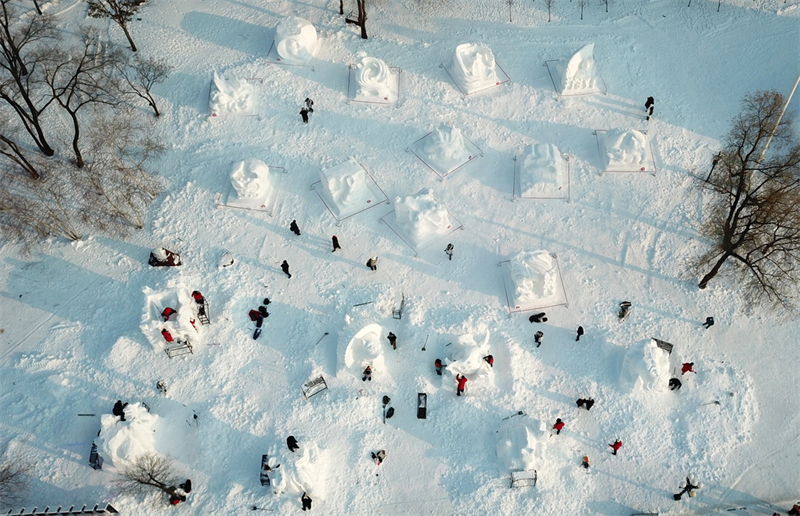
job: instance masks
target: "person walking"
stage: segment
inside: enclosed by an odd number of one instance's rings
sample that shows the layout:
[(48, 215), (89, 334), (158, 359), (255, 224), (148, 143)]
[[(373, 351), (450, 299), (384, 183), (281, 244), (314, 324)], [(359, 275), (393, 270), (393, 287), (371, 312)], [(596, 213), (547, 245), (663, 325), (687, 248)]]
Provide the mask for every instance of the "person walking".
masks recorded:
[(546, 313), (544, 312), (543, 312), (529, 316), (529, 322), (534, 323), (538, 323), (547, 322), (547, 317), (545, 317)]
[(292, 452), (294, 452), (300, 448), (297, 439), (292, 435), (291, 435), (286, 439), (288, 449)]
[(311, 510), (312, 500), (307, 494), (308, 493), (304, 492), (303, 493), (301, 497), (301, 500), (303, 511), (309, 510), (310, 511)]
[(465, 386), (468, 380), (465, 376), (458, 374), (456, 375), (457, 387), (457, 396), (461, 396), (465, 389)]
[(655, 102), (653, 97), (649, 96), (644, 104), (646, 112), (646, 120), (649, 120), (652, 115), (653, 115), (654, 105)]
[(590, 466), (588, 456), (583, 456), (582, 461), (581, 467), (582, 467), (588, 470)]
[(708, 329), (715, 324), (714, 318), (712, 317), (707, 317), (703, 325), (706, 328), (704, 329)]
[(296, 220), (292, 220), (290, 224), (290, 229), (295, 235), (300, 236), (301, 234), (299, 227)]
[(617, 455), (618, 450), (622, 447), (622, 441), (617, 439), (613, 444), (609, 444), (610, 447), (612, 447), (612, 455)]
[(309, 113), (307, 109), (306, 108), (302, 108), (300, 112), (300, 114), (302, 118), (303, 123), (308, 124), (309, 120), (308, 113)]
[(583, 336), (584, 334), (584, 330), (582, 326), (579, 326), (577, 330), (576, 342), (577, 341), (579, 341), (582, 335)]
[(372, 270), (373, 271), (377, 271), (378, 256), (374, 258), (369, 258), (367, 262), (366, 261), (366, 266)]
[(396, 350), (396, 342), (397, 338), (395, 334), (393, 332), (389, 332), (387, 338), (393, 349), (394, 350)]
[(454, 247), (452, 243), (449, 243), (446, 247), (444, 251), (448, 256), (449, 258), (447, 259), (452, 260), (453, 253), (454, 251)]
[(288, 261), (284, 260), (281, 265), (281, 270), (285, 273), (290, 280), (292, 276), (289, 271), (289, 266)]
[(313, 113), (314, 111), (313, 107), (314, 103), (312, 99), (308, 98), (306, 98), (304, 102), (309, 113)]
[(560, 435), (560, 431), (564, 428), (565, 424), (560, 418), (557, 418), (555, 423), (553, 427), (554, 430), (556, 430), (556, 435)]
[(537, 345), (537, 349), (542, 343), (542, 341), (544, 334), (542, 331), (537, 331), (534, 335), (534, 340)]
[(332, 252), (334, 252), (338, 249), (341, 250), (341, 247), (339, 243), (338, 237), (335, 235), (333, 235), (332, 238), (332, 242), (333, 248)]
[(437, 375), (441, 376), (442, 374), (443, 364), (441, 360), (442, 359), (436, 358), (434, 364)]

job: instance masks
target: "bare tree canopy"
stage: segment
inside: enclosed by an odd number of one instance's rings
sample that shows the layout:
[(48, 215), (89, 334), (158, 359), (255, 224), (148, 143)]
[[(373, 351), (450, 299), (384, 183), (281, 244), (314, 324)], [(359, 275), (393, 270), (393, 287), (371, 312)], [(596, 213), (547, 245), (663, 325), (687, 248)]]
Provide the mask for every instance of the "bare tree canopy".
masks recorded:
[(160, 116), (159, 110), (151, 91), (155, 85), (164, 82), (173, 68), (166, 60), (153, 58), (139, 58), (138, 56), (130, 63), (119, 62), (119, 70), (121, 75), (124, 79), (134, 96), (144, 99), (153, 110), (156, 117)]
[(145, 454), (136, 458), (134, 462), (124, 467), (114, 482), (122, 492), (147, 496), (159, 491), (170, 495), (175, 493), (175, 487), (178, 479), (173, 467), (174, 461), (170, 458), (155, 454)]
[(712, 247), (697, 260), (697, 272), (706, 271), (699, 284), (701, 290), (719, 273), (725, 263), (732, 259), (731, 268), (746, 296), (756, 302), (763, 301), (789, 309), (795, 308), (797, 286), (800, 279), (800, 146), (793, 132), (790, 112), (783, 116), (784, 98), (778, 91), (749, 93), (744, 99), (742, 111), (734, 120), (715, 167), (706, 182), (701, 183), (712, 195), (707, 216), (703, 223), (701, 233), (713, 242)]
[(32, 463), (24, 457), (16, 456), (6, 456), (0, 464), (0, 506), (9, 507), (22, 502), (24, 496), (29, 484), (30, 476), (33, 470)]
[(86, 0), (89, 7), (88, 13), (90, 17), (97, 18), (109, 18), (119, 26), (123, 31), (133, 52), (138, 51), (129, 31), (128, 24), (135, 16), (140, 6), (145, 3), (145, 0)]

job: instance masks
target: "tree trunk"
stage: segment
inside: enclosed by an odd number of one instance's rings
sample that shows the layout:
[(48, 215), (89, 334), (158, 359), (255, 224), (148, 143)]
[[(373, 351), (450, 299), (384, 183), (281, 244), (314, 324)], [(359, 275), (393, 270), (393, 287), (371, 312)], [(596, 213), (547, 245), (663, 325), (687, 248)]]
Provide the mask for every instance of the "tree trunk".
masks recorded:
[(5, 152), (0, 149), (0, 154), (4, 154), (21, 167), (32, 179), (36, 180), (40, 179), (40, 175), (33, 165), (26, 159), (24, 155), (15, 142), (0, 134), (0, 141), (4, 142), (11, 150), (11, 152)]
[(78, 144), (79, 140), (80, 132), (79, 123), (76, 112), (71, 111), (67, 110), (71, 118), (73, 123), (74, 133), (72, 144), (73, 150), (75, 154), (75, 163), (78, 168), (83, 168), (85, 164)]
[(43, 14), (40, 8), (39, 4), (37, 0), (33, 0), (37, 13), (37, 14), (41, 15)]
[(708, 273), (703, 277), (698, 285), (699, 289), (705, 289), (710, 280), (716, 276), (719, 271), (721, 267), (730, 255), (728, 253), (724, 253), (719, 259)]
[(137, 48), (127, 28), (127, 24), (121, 24), (120, 26), (124, 32), (125, 35), (129, 43), (130, 47), (133, 52), (137, 52)]
[(8, 103), (17, 113), (26, 130), (44, 155), (49, 157), (54, 155), (55, 151), (51, 148), (46, 140), (42, 129), (39, 122), (39, 112), (33, 105), (28, 96), (24, 90), (21, 94), (27, 106), (27, 110), (7, 95), (0, 95), (0, 97)]
[(368, 39), (366, 27), (367, 16), (366, 9), (366, 0), (357, 0), (358, 10), (358, 24), (361, 29), (361, 35), (362, 39)]
[(339, 13), (340, 15), (344, 15), (343, 2), (343, 0), (340, 0), (339, 7)]

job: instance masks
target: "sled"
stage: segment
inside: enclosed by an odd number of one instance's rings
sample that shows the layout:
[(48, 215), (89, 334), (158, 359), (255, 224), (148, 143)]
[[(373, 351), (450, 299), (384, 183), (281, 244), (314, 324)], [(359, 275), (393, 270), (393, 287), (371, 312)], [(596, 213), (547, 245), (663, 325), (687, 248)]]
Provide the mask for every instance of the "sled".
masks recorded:
[(170, 347), (165, 349), (166, 353), (170, 359), (174, 357), (189, 354), (193, 354), (193, 348), (189, 340), (187, 339), (177, 341), (177, 346)]
[(328, 389), (326, 382), (323, 376), (320, 376), (316, 378), (304, 384), (303, 383), (302, 391), (304, 396), (307, 400), (318, 393)]
[(405, 298), (404, 293), (402, 293), (401, 298), (401, 300), (398, 308), (392, 310), (393, 319), (402, 319), (405, 303)]
[(537, 470), (533, 470), (531, 471), (515, 471), (511, 472), (511, 481), (510, 488), (519, 487), (535, 487), (538, 479)]
[(426, 419), (427, 411), (427, 393), (418, 393), (417, 408), (417, 419)]

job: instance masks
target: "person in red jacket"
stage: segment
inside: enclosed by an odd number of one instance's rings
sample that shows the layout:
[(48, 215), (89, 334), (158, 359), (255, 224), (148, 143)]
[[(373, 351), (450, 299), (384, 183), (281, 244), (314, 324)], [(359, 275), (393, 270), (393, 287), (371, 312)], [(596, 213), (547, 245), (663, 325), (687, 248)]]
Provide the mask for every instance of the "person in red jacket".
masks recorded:
[(434, 363), (437, 375), (441, 376), (442, 374), (443, 363), (442, 363), (441, 359), (437, 358)]
[(458, 373), (456, 377), (457, 385), (457, 396), (462, 396), (460, 395), (464, 392), (465, 386), (468, 380), (465, 376), (459, 374)]
[(162, 312), (161, 314), (164, 319), (165, 322), (169, 320), (169, 319), (173, 314), (177, 313), (174, 309), (170, 307), (166, 307)]
[(556, 430), (556, 434), (560, 436), (560, 431), (564, 428), (565, 424), (560, 418), (557, 418), (557, 419), (553, 427), (554, 430)]
[(695, 373), (692, 368), (694, 364), (693, 362), (688, 362), (690, 363), (683, 363), (682, 366), (682, 374), (684, 374), (688, 372), (691, 373)]
[(622, 441), (620, 440), (615, 440), (614, 444), (609, 444), (609, 445), (613, 450), (612, 455), (617, 455), (617, 451), (622, 447)]
[(161, 333), (162, 335), (168, 343), (172, 343), (174, 339), (173, 338), (170, 332), (165, 328), (166, 329), (162, 329)]
[(492, 355), (486, 355), (488, 356), (483, 357), (484, 360), (492, 367), (493, 367), (494, 359)]

